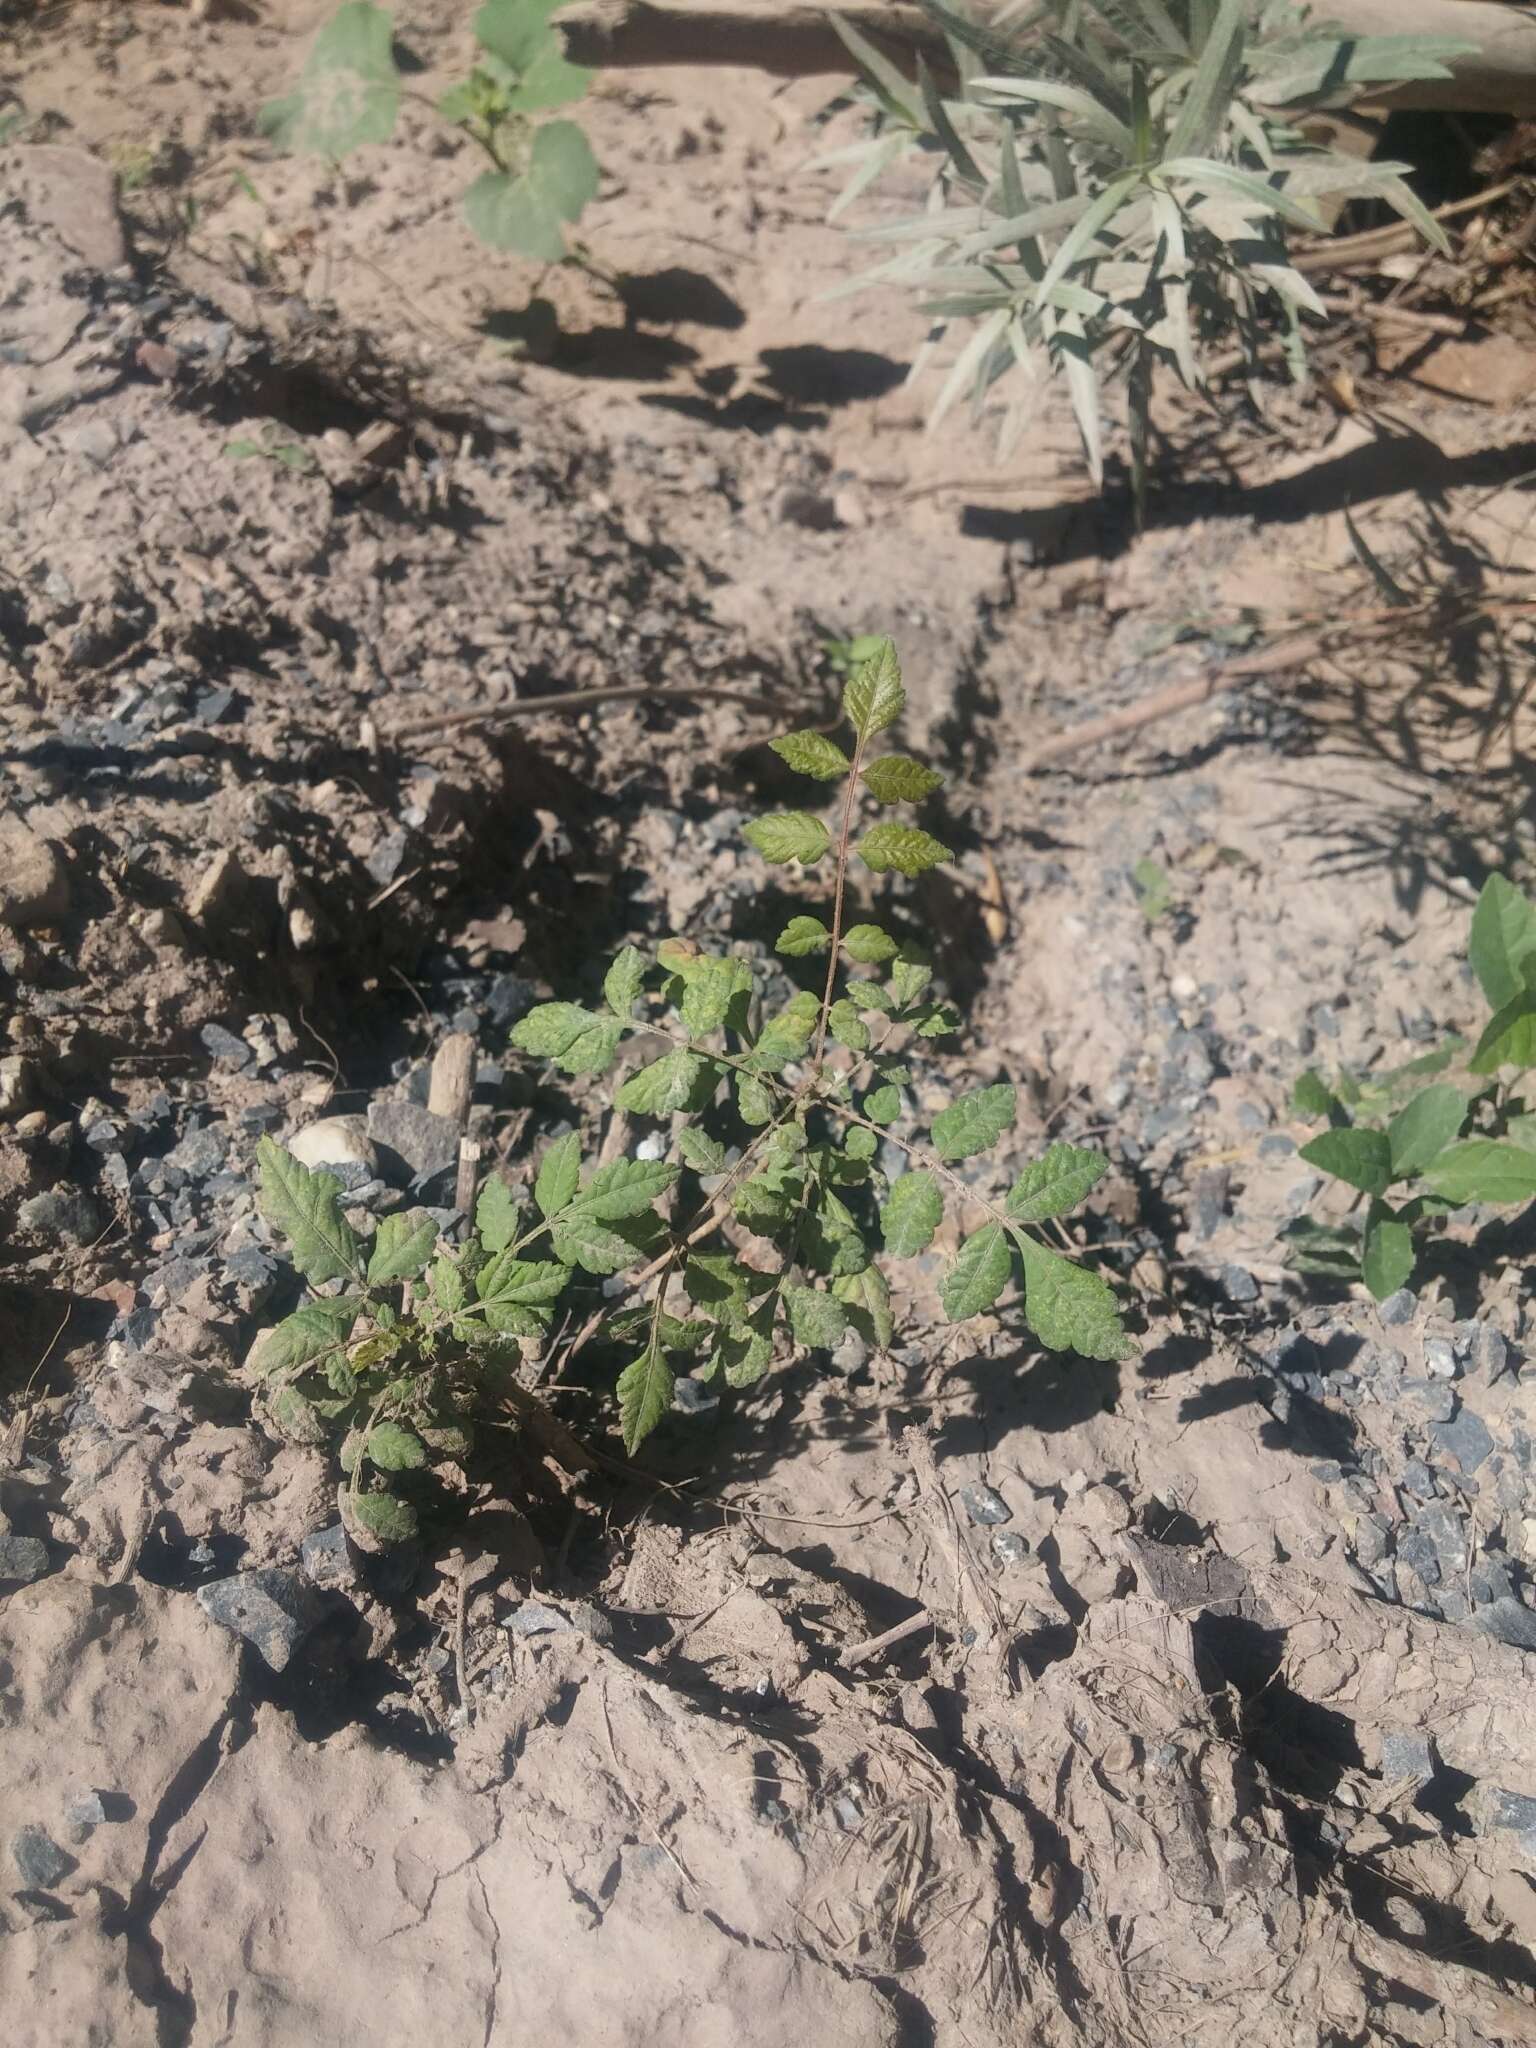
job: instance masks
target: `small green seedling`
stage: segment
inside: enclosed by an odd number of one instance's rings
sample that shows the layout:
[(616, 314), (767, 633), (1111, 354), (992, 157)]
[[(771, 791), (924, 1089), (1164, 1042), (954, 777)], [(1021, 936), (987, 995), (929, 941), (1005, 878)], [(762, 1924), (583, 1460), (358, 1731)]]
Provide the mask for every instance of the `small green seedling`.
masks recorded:
[(225, 443), (222, 452), (231, 461), (263, 461), (302, 475), (314, 474), (319, 467), (316, 458), (302, 442), (285, 438), (277, 425), (265, 426), (257, 437), (238, 437)]
[(998, 1080), (965, 1092), (915, 1130), (914, 1061), (959, 1023), (935, 989), (929, 958), (854, 906), (854, 864), (872, 878), (917, 877), (950, 857), (935, 835), (895, 814), (864, 822), (866, 803), (887, 814), (927, 801), (942, 779), (911, 755), (875, 748), (906, 702), (894, 646), (884, 638), (850, 672), (842, 697), (846, 744), (819, 730), (792, 731), (771, 742), (784, 763), (817, 786), (838, 785), (830, 823), (817, 804), (754, 818), (743, 835), (767, 862), (790, 871), (826, 867), (830, 903), (792, 915), (776, 939), (781, 960), (811, 967), (816, 985), (766, 1003), (751, 961), (670, 938), (650, 954), (627, 945), (606, 969), (598, 1002), (554, 1001), (533, 1007), (511, 1033), (514, 1048), (578, 1079), (612, 1073), (627, 1039), (653, 1048), (612, 1090), (614, 1107), (656, 1130), (628, 1157), (587, 1164), (574, 1131), (543, 1149), (527, 1203), (498, 1179), (485, 1186), (466, 1242), (449, 1243), (425, 1215), (387, 1218), (369, 1246), (348, 1226), (334, 1177), (309, 1171), (268, 1140), (260, 1147), (261, 1207), (317, 1296), (271, 1332), (255, 1357), (265, 1411), (277, 1427), (307, 1442), (340, 1442), (348, 1523), (382, 1540), (411, 1533), (420, 1468), (466, 1454), (469, 1422), (530, 1344), (548, 1347), (558, 1304), (601, 1318), (608, 1339), (632, 1351), (616, 1382), (623, 1442), (631, 1455), (672, 1408), (677, 1371), (747, 1389), (788, 1349), (827, 1352), (853, 1331), (877, 1350), (893, 1342), (895, 1319), (886, 1266), (927, 1253), (951, 1204), (966, 1223), (939, 1287), (951, 1323), (980, 1314), (1021, 1283), (1023, 1321), (1046, 1349), (1112, 1361), (1130, 1349), (1115, 1296), (1105, 1281), (1040, 1235), (1084, 1202), (1108, 1167), (1100, 1151), (1055, 1142), (994, 1202), (957, 1171), (1013, 1130), (1017, 1106), (1014, 1084)]
[(1310, 1069), (1296, 1084), (1293, 1107), (1299, 1116), (1327, 1119), (1328, 1127), (1300, 1149), (1300, 1158), (1357, 1191), (1367, 1204), (1358, 1228), (1303, 1219), (1289, 1228), (1290, 1262), (1295, 1269), (1349, 1279), (1360, 1277), (1378, 1300), (1410, 1284), (1418, 1262), (1416, 1242), (1441, 1219), (1468, 1205), (1522, 1206), (1536, 1196), (1536, 1104), (1523, 1077), (1536, 1068), (1536, 906), (1504, 877), (1492, 875), (1480, 895), (1471, 923), (1468, 959), (1493, 1013), (1471, 1053), (1459, 1038), (1390, 1072), (1363, 1079), (1343, 1072), (1330, 1084)]
[[(434, 109), (444, 121), (468, 134), (491, 165), (465, 192), (465, 219), (480, 241), (540, 263), (558, 263), (568, 257), (567, 232), (599, 190), (599, 170), (585, 134), (575, 122), (539, 118), (584, 96), (593, 74), (566, 62), (560, 36), (550, 21), (561, 0), (486, 0), (473, 19), (478, 54), (469, 75), (442, 95)], [(338, 163), (354, 149), (391, 139), (405, 92), (393, 53), (392, 17), (369, 0), (348, 0), (321, 30), (294, 90), (262, 109), (259, 127), (277, 147), (292, 153), (318, 154)]]

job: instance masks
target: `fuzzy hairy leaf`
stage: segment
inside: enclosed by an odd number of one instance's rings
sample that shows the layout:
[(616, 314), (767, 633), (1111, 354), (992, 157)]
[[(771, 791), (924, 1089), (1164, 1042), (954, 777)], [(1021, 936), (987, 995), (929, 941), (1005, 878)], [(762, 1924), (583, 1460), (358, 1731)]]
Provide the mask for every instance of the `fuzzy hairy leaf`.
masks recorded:
[(1380, 1195), (1385, 1193), (1393, 1178), (1391, 1148), (1385, 1132), (1364, 1127), (1329, 1129), (1299, 1149), (1298, 1157), (1367, 1194)]
[(324, 1446), (329, 1440), (329, 1433), (324, 1419), (314, 1403), (292, 1385), (281, 1385), (272, 1391), (266, 1402), (266, 1411), (277, 1430), (293, 1442), (313, 1447)]
[(791, 1006), (766, 1023), (753, 1048), (752, 1063), (764, 1073), (777, 1073), (808, 1050), (814, 1027), (816, 1007), (813, 1000), (812, 1015)]
[(430, 1283), (433, 1297), (439, 1306), (450, 1314), (462, 1308), (468, 1299), (468, 1286), (463, 1272), (457, 1261), (445, 1255), (440, 1255), (433, 1264), (430, 1276)]
[(844, 998), (833, 1003), (829, 1012), (828, 1025), (831, 1034), (840, 1044), (855, 1052), (868, 1051), (871, 1042), (869, 1030), (854, 1003)]
[(833, 1295), (820, 1289), (790, 1284), (782, 1290), (791, 1332), (796, 1343), (808, 1349), (833, 1349), (846, 1333), (848, 1321), (845, 1308)]
[(536, 128), (526, 168), (519, 174), (491, 169), (477, 178), (464, 195), (463, 212), (473, 233), (492, 248), (512, 250), (536, 262), (561, 262), (567, 254), (565, 230), (597, 195), (601, 173), (583, 130), (572, 121), (553, 121)]
[(1028, 1164), (1010, 1192), (1005, 1207), (1010, 1218), (1028, 1224), (1067, 1214), (1081, 1203), (1106, 1172), (1109, 1162), (1101, 1152), (1057, 1142), (1039, 1159)]
[(1492, 874), (1483, 887), (1472, 917), (1469, 945), (1469, 961), (1489, 1003), (1495, 1011), (1501, 1010), (1525, 991), (1522, 964), (1536, 952), (1536, 905), (1502, 875)]
[(991, 1307), (1003, 1290), (1012, 1272), (1012, 1248), (1002, 1225), (990, 1222), (964, 1240), (940, 1288), (940, 1299), (949, 1322), (960, 1322)]
[(1400, 1179), (1423, 1170), (1458, 1136), (1467, 1113), (1467, 1098), (1462, 1090), (1448, 1083), (1433, 1085), (1417, 1093), (1391, 1121), (1387, 1133), (1394, 1179)]
[(677, 1136), (677, 1148), (687, 1166), (699, 1174), (712, 1175), (724, 1172), (727, 1162), (726, 1147), (694, 1124), (682, 1127)]
[(746, 961), (722, 956), (701, 956), (689, 964), (684, 976), (684, 986), (679, 1010), (682, 1021), (691, 1036), (702, 1037), (722, 1027), (732, 1016), (738, 998), (749, 995), (752, 985), (751, 969)]
[(863, 778), (873, 796), (882, 804), (920, 801), (942, 785), (943, 777), (908, 755), (892, 754), (874, 760), (863, 768)]
[(905, 694), (894, 642), (883, 637), (874, 653), (853, 667), (844, 690), (842, 707), (859, 740), (866, 741), (895, 722), (905, 707)]
[(825, 781), (835, 780), (846, 774), (851, 764), (843, 750), (825, 735), (814, 731), (798, 731), (773, 739), (770, 743), (773, 750), (795, 771)]
[(1411, 1227), (1381, 1201), (1372, 1201), (1363, 1241), (1361, 1271), (1365, 1284), (1376, 1300), (1383, 1301), (1408, 1283), (1416, 1263)]
[(387, 1492), (347, 1493), (348, 1512), (362, 1529), (379, 1541), (387, 1543), (407, 1542), (416, 1536), (418, 1526), (416, 1511), (410, 1504)]
[(426, 1449), (419, 1437), (412, 1431), (395, 1422), (384, 1422), (375, 1426), (368, 1434), (366, 1448), (368, 1459), (380, 1470), (394, 1472), (421, 1469), (427, 1462)]
[(374, 1238), (366, 1277), (372, 1286), (403, 1280), (414, 1280), (424, 1272), (437, 1246), (439, 1228), (430, 1216), (418, 1210), (403, 1214), (392, 1214), (382, 1219)]
[(864, 1099), (862, 1107), (863, 1114), (877, 1124), (886, 1125), (895, 1121), (902, 1112), (902, 1100), (899, 1088), (892, 1084), (886, 1083), (872, 1090)]
[(830, 835), (824, 822), (803, 810), (767, 815), (749, 822), (743, 829), (743, 835), (768, 862), (780, 865), (798, 861), (806, 865), (816, 863), (830, 847)]
[(1286, 1264), (1297, 1272), (1314, 1272), (1337, 1278), (1352, 1279), (1360, 1268), (1361, 1241), (1354, 1232), (1344, 1227), (1325, 1224), (1303, 1215), (1287, 1225), (1282, 1233), (1287, 1242)]
[(706, 1107), (718, 1084), (718, 1071), (711, 1062), (681, 1047), (639, 1070), (623, 1083), (614, 1097), (617, 1107), (631, 1113), (663, 1118), (678, 1111), (697, 1112)]
[(509, 1041), (514, 1049), (533, 1055), (551, 1058), (566, 1073), (573, 1076), (605, 1072), (611, 1064), (624, 1028), (620, 1021), (568, 1002), (556, 1002), (536, 1006), (514, 1027)]
[(716, 1353), (727, 1383), (735, 1388), (744, 1388), (761, 1379), (771, 1363), (773, 1344), (773, 1306), (770, 1302), (741, 1321), (721, 1328), (716, 1345)]
[(1025, 1269), (1025, 1318), (1029, 1328), (1049, 1350), (1077, 1352), (1081, 1356), (1107, 1362), (1125, 1357), (1130, 1349), (1117, 1302), (1108, 1285), (1097, 1275), (1048, 1250), (1020, 1232), (1017, 1242)]
[(634, 1004), (641, 994), (649, 962), (639, 949), (627, 944), (616, 956), (605, 976), (603, 987), (605, 999), (616, 1017), (627, 1023), (632, 1017)]
[(604, 1221), (617, 1221), (642, 1214), (675, 1183), (680, 1169), (669, 1163), (635, 1158), (618, 1160), (596, 1170), (572, 1202), (566, 1220), (577, 1212)]
[(855, 1274), (834, 1276), (831, 1283), (831, 1292), (845, 1305), (850, 1323), (867, 1342), (881, 1350), (888, 1349), (894, 1338), (894, 1324), (888, 1283), (878, 1268), (872, 1264)]
[(880, 1212), (881, 1229), (887, 1251), (895, 1258), (912, 1258), (927, 1249), (943, 1217), (943, 1196), (935, 1176), (925, 1169), (906, 1172), (894, 1182)]
[(949, 1161), (965, 1160), (990, 1148), (1014, 1123), (1017, 1111), (1016, 1088), (1010, 1083), (999, 1083), (969, 1091), (933, 1120), (931, 1135), (940, 1158)]
[(877, 873), (895, 871), (911, 878), (953, 858), (952, 851), (930, 834), (919, 828), (888, 822), (876, 825), (861, 838), (855, 850), (868, 868)]
[(287, 1241), (292, 1262), (300, 1274), (315, 1284), (357, 1276), (361, 1268), (360, 1240), (340, 1212), (341, 1185), (332, 1174), (309, 1169), (266, 1136), (258, 1141), (259, 1206), (264, 1217)]
[(516, 1258), (507, 1250), (488, 1261), (475, 1277), (475, 1292), (482, 1303), (503, 1303), (524, 1306), (544, 1306), (554, 1302), (569, 1280), (567, 1265), (551, 1261), (527, 1261)]
[(1458, 1207), (1468, 1203), (1509, 1204), (1527, 1201), (1536, 1195), (1536, 1154), (1516, 1144), (1478, 1137), (1450, 1145), (1421, 1176), (1429, 1190)]
[(793, 918), (780, 934), (776, 944), (776, 951), (787, 957), (803, 957), (825, 951), (830, 943), (831, 933), (821, 920), (809, 915), (801, 915)]
[(932, 978), (932, 967), (927, 961), (904, 954), (893, 963), (890, 974), (890, 989), (899, 1006), (905, 1008), (917, 999), (928, 986)]
[(683, 1286), (690, 1300), (714, 1321), (735, 1321), (745, 1314), (750, 1296), (761, 1288), (765, 1277), (743, 1266), (730, 1253), (697, 1253), (690, 1256), (684, 1268)]
[(516, 1237), (520, 1220), (519, 1203), (510, 1186), (497, 1174), (493, 1174), (481, 1188), (475, 1210), (475, 1227), (484, 1248), (488, 1253), (496, 1253), (506, 1248)]
[(303, 1367), (343, 1344), (354, 1326), (362, 1305), (358, 1299), (335, 1299), (307, 1303), (266, 1333), (253, 1360), (253, 1370), (263, 1376)]
[(557, 1259), (567, 1266), (578, 1265), (590, 1274), (606, 1277), (621, 1272), (637, 1262), (640, 1255), (632, 1238), (590, 1212), (573, 1205), (556, 1218), (551, 1227), (551, 1241)]
[(356, 147), (387, 141), (393, 132), (402, 91), (393, 55), (393, 29), (389, 12), (364, 0), (347, 0), (319, 31), (296, 88), (261, 109), (257, 126), (276, 147), (294, 153), (318, 154), (337, 162)]
[(852, 926), (842, 935), (842, 948), (854, 962), (866, 965), (881, 964), (894, 958), (898, 951), (897, 942), (880, 926), (870, 923), (860, 923)]
[(754, 1076), (739, 1072), (736, 1077), (736, 1091), (738, 1111), (744, 1123), (753, 1128), (764, 1126), (771, 1121), (774, 1113), (774, 1099), (766, 1085)]
[(621, 1372), (616, 1387), (620, 1407), (621, 1427), (626, 1455), (633, 1456), (642, 1442), (658, 1426), (673, 1404), (675, 1379), (659, 1344), (653, 1343)]
[(577, 1191), (580, 1171), (580, 1134), (572, 1131), (556, 1139), (547, 1149), (541, 1162), (534, 1189), (535, 1199), (541, 1214), (547, 1219), (553, 1218), (568, 1206)]

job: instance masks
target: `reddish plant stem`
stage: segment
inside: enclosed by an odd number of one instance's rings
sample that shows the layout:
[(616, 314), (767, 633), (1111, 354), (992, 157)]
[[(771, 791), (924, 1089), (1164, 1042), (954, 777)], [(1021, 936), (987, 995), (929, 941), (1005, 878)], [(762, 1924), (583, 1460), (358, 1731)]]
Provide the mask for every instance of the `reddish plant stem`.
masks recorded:
[(828, 970), (821, 1003), (813, 1055), (813, 1073), (819, 1073), (822, 1067), (830, 1012), (835, 993), (852, 825), (858, 794), (858, 781), (867, 737), (861, 733), (858, 737), (846, 784), (844, 807), (837, 846), (833, 912)]

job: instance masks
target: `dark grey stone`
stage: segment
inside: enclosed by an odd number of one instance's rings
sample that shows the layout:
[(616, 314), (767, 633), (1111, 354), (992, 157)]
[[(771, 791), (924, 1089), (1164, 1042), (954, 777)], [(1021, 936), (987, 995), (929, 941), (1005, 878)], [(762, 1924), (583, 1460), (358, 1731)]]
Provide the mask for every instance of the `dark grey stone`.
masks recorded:
[(446, 1172), (457, 1164), (460, 1133), (456, 1124), (450, 1119), (434, 1114), (418, 1104), (386, 1100), (370, 1103), (367, 1122), (369, 1137), (401, 1158), (414, 1177), (431, 1176)]
[(1493, 1439), (1481, 1417), (1464, 1407), (1452, 1420), (1433, 1424), (1429, 1432), (1438, 1452), (1455, 1457), (1463, 1474), (1474, 1473), (1494, 1449)]
[(105, 1823), (108, 1818), (107, 1807), (101, 1794), (94, 1790), (88, 1790), (72, 1796), (66, 1807), (66, 1819), (75, 1827), (88, 1828)]
[(1441, 1575), (1439, 1554), (1431, 1537), (1422, 1530), (1410, 1529), (1399, 1537), (1396, 1549), (1398, 1563), (1411, 1569), (1428, 1588), (1438, 1585)]
[(566, 1613), (543, 1602), (529, 1599), (523, 1601), (504, 1619), (503, 1626), (511, 1633), (521, 1637), (575, 1632), (576, 1624)]
[(1446, 1382), (1435, 1380), (1404, 1380), (1402, 1390), (1403, 1394), (1428, 1421), (1435, 1423), (1449, 1422), (1455, 1410), (1455, 1394)]
[(1435, 1377), (1448, 1380), (1457, 1377), (1458, 1365), (1453, 1344), (1447, 1337), (1437, 1335), (1424, 1339), (1423, 1354), (1426, 1370)]
[(1430, 1737), (1415, 1731), (1391, 1731), (1383, 1734), (1381, 1748), (1382, 1775), (1389, 1781), (1428, 1782), (1436, 1770), (1433, 1747)]
[(1258, 1283), (1250, 1271), (1235, 1263), (1229, 1263), (1220, 1268), (1219, 1279), (1222, 1289), (1228, 1300), (1234, 1303), (1247, 1303), (1258, 1299), (1260, 1291)]
[(200, 1181), (219, 1171), (225, 1163), (227, 1139), (223, 1130), (213, 1126), (205, 1126), (185, 1133), (172, 1151), (166, 1155), (165, 1164), (191, 1179)]
[(1375, 1567), (1386, 1557), (1389, 1547), (1389, 1528), (1383, 1517), (1373, 1513), (1366, 1513), (1359, 1516), (1355, 1532), (1354, 1552), (1358, 1561), (1367, 1568)]
[(995, 1531), (990, 1540), (990, 1547), (1001, 1564), (1008, 1565), (1020, 1564), (1028, 1560), (1029, 1546), (1027, 1539), (1019, 1532), (999, 1529)]
[(343, 1526), (339, 1523), (304, 1537), (300, 1551), (301, 1570), (314, 1585), (327, 1590), (346, 1590), (358, 1584), (360, 1572), (357, 1556)]
[(297, 1574), (269, 1566), (241, 1573), (198, 1587), (195, 1597), (212, 1620), (249, 1643), (273, 1672), (283, 1671), (321, 1618), (325, 1608), (316, 1590)]
[(1265, 1137), (1260, 1142), (1258, 1149), (1260, 1157), (1273, 1159), (1291, 1156), (1297, 1149), (1294, 1140), (1285, 1134), (1276, 1133)]
[(490, 990), (488, 1004), (492, 1021), (499, 1026), (505, 1027), (518, 1021), (535, 1002), (537, 992), (533, 984), (515, 974), (507, 973), (497, 977)]
[(408, 843), (406, 831), (396, 829), (385, 836), (368, 855), (365, 864), (374, 880), (382, 886), (392, 881), (403, 863)]
[(48, 1545), (39, 1538), (8, 1533), (0, 1536), (0, 1583), (29, 1584), (46, 1576), (51, 1568)]
[(1509, 1571), (1491, 1555), (1484, 1554), (1472, 1566), (1467, 1578), (1467, 1585), (1471, 1598), (1479, 1604), (1487, 1605), (1499, 1600), (1511, 1600), (1515, 1598), (1514, 1582)]
[(1435, 1498), (1438, 1490), (1433, 1472), (1422, 1460), (1410, 1459), (1403, 1465), (1400, 1480), (1403, 1489), (1413, 1498), (1426, 1501)]
[(107, 1220), (97, 1202), (85, 1190), (60, 1187), (44, 1191), (20, 1205), (16, 1218), (22, 1229), (46, 1237), (65, 1240), (81, 1247), (91, 1244), (103, 1233)]
[(1536, 1650), (1536, 1613), (1516, 1597), (1497, 1599), (1477, 1611), (1473, 1625), (1502, 1642), (1526, 1651)]
[(1450, 1623), (1463, 1623), (1469, 1619), (1473, 1611), (1471, 1603), (1461, 1591), (1453, 1588), (1442, 1588), (1437, 1599), (1438, 1612), (1443, 1620)]
[(1380, 1322), (1386, 1327), (1400, 1327), (1413, 1322), (1418, 1306), (1417, 1298), (1412, 1290), (1404, 1287), (1377, 1304), (1377, 1315)]
[(47, 1890), (59, 1884), (77, 1868), (76, 1860), (57, 1844), (43, 1827), (36, 1825), (22, 1827), (11, 1840), (12, 1857), (25, 1886)]
[[(1414, 1519), (1414, 1530), (1432, 1544), (1439, 1563), (1440, 1574), (1445, 1580), (1459, 1582), (1467, 1570), (1468, 1556), (1466, 1528), (1456, 1507), (1437, 1501), (1421, 1507)], [(1404, 1544), (1399, 1541), (1399, 1555), (1404, 1555)]]
[(1518, 1838), (1518, 1846), (1524, 1855), (1536, 1861), (1536, 1799), (1498, 1787), (1488, 1787), (1484, 1802), (1484, 1831), (1510, 1832)]
[(242, 1039), (217, 1023), (210, 1023), (203, 1026), (199, 1035), (204, 1048), (216, 1059), (226, 1061), (239, 1068), (251, 1063), (254, 1057), (251, 1047)]
[(674, 1405), (685, 1414), (699, 1414), (713, 1411), (719, 1408), (719, 1398), (707, 1383), (690, 1376), (680, 1376), (674, 1384)]
[(1510, 1363), (1509, 1347), (1502, 1333), (1491, 1324), (1473, 1321), (1457, 1325), (1453, 1333), (1455, 1349), (1467, 1372), (1481, 1375), (1491, 1384), (1503, 1375)]
[(965, 1485), (960, 1490), (960, 1498), (968, 1516), (974, 1523), (983, 1526), (995, 1526), (1011, 1521), (1012, 1511), (1002, 1497), (990, 1486), (978, 1482)]

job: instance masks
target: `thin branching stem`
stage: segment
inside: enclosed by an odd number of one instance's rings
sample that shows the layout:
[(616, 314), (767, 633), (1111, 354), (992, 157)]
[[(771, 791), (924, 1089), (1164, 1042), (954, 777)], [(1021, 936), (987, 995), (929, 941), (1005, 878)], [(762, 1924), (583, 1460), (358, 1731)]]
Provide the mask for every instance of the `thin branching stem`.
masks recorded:
[(812, 1072), (819, 1075), (824, 1063), (825, 1045), (831, 1008), (835, 997), (842, 929), (847, 868), (849, 863), (853, 820), (857, 804), (859, 779), (867, 741), (865, 733), (860, 730), (845, 787), (845, 794), (836, 852), (833, 911), (828, 963), (812, 1056)]

